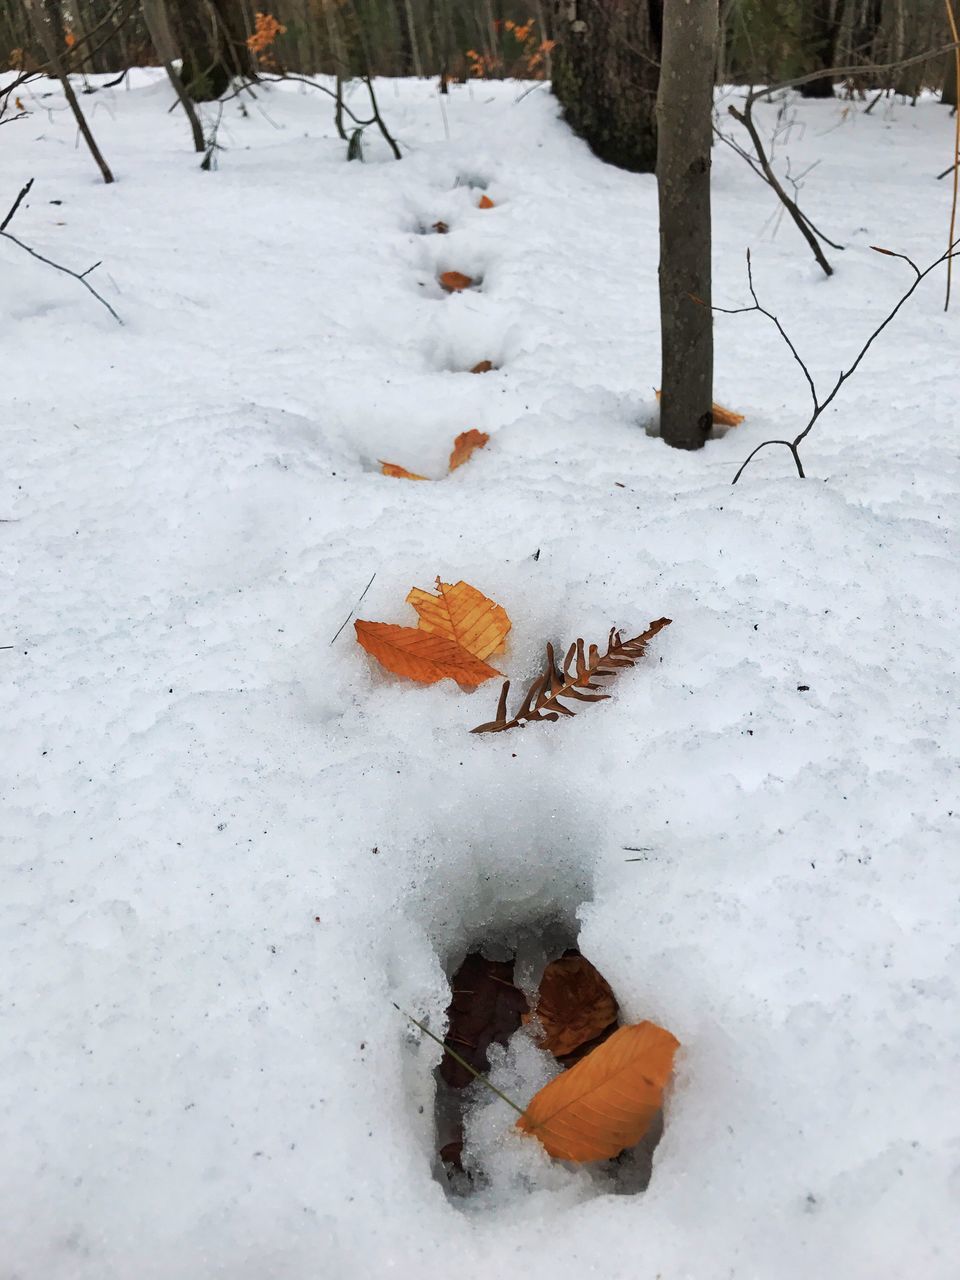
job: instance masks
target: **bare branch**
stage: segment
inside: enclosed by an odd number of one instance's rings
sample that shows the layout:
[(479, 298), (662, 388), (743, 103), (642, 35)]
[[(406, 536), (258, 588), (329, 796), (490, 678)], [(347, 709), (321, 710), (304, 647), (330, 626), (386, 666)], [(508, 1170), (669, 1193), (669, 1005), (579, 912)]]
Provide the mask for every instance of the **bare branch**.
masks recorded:
[(810, 223), (801, 212), (797, 204), (786, 192), (773, 170), (752, 116), (753, 94), (747, 96), (743, 113), (731, 104), (728, 108), (728, 113), (746, 128), (756, 153), (762, 176), (776, 194), (810, 247), (818, 264), (827, 276), (832, 275), (833, 269), (827, 260)]
[(848, 76), (861, 75), (867, 70), (872, 74), (898, 70), (954, 51), (960, 46), (960, 42), (954, 41), (938, 48), (885, 64), (876, 64), (867, 66), (863, 64), (834, 67), (812, 72), (751, 91), (746, 100), (749, 103), (785, 89), (796, 88), (820, 79), (842, 79)]
[(86, 278), (93, 271), (101, 264), (99, 261), (80, 273), (53, 261), (38, 252), (6, 230), (33, 184), (34, 179), (30, 179), (28, 183), (22, 188), (0, 226), (0, 237), (10, 241), (38, 260), (77, 280), (105, 307), (120, 325), (124, 323), (112, 306), (92, 286)]
[(753, 450), (737, 470), (732, 482), (736, 484), (751, 461), (763, 449), (774, 444), (788, 448), (796, 465), (800, 478), (805, 478), (799, 448), (819, 418), (834, 400), (846, 382), (853, 376), (876, 339), (891, 323), (925, 278), (944, 262), (950, 262), (960, 254), (960, 238), (922, 271), (907, 255), (875, 246), (871, 246), (877, 253), (904, 260), (914, 272), (914, 281), (883, 319), (867, 337), (849, 368), (841, 372), (828, 395), (821, 400), (809, 371), (777, 317), (760, 305), (754, 286), (750, 252), (746, 253), (749, 287), (754, 303), (752, 307), (730, 309), (717, 307), (711, 309), (727, 314), (741, 314), (756, 311), (772, 321), (803, 372), (811, 392), (813, 411), (805, 426), (792, 440), (774, 439), (764, 441)]
[(21, 203), (32, 187), (35, 179), (31, 178), (22, 188), (18, 194), (13, 204), (0, 225), (0, 232), (4, 231), (12, 220), (18, 210)]

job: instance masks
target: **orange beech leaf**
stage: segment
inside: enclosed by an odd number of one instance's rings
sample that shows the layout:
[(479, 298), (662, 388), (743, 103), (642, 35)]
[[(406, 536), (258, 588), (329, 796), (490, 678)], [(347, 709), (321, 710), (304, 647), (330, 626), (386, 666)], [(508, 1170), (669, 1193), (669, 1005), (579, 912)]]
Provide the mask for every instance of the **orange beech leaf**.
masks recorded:
[(470, 372), (476, 374), (481, 374), (492, 370), (495, 368), (491, 360), (482, 360), (470, 369)]
[[(711, 406), (713, 425), (733, 427), (738, 425), (745, 420), (744, 415), (735, 412), (713, 402)], [(662, 395), (661, 390), (657, 389), (655, 393), (658, 404)]]
[(647, 1021), (621, 1028), (574, 1066), (554, 1079), (536, 1094), (517, 1123), (518, 1128), (537, 1137), (552, 1157), (575, 1162), (589, 1162), (610, 1159), (641, 1141), (662, 1105), (663, 1089), (669, 1079), (679, 1042), (671, 1033), (653, 1023)]
[(439, 278), (439, 282), (444, 290), (451, 293), (461, 291), (470, 287), (473, 283), (473, 278), (457, 271), (448, 271), (441, 274)]
[(405, 478), (411, 480), (426, 481), (428, 478), (408, 470), (397, 464), (380, 460), (381, 474), (398, 478)]
[(485, 446), (489, 439), (488, 433), (480, 432), (474, 428), (460, 434), (456, 437), (449, 461), (449, 471), (455, 470), (470, 458), (474, 451)]
[(392, 624), (356, 620), (355, 625), (358, 643), (382, 665), (395, 674), (423, 683), (433, 683), (449, 677), (464, 687), (474, 687), (500, 673), (454, 642), (442, 635), (419, 628), (404, 627)]
[(483, 195), (480, 199), (477, 207), (481, 209), (486, 209), (495, 208), (495, 203), (487, 195)]
[(540, 983), (535, 1012), (523, 1015), (523, 1022), (528, 1024), (535, 1016), (543, 1030), (538, 1043), (558, 1057), (569, 1055), (582, 1045), (605, 1032), (617, 1020), (618, 1004), (609, 985), (592, 963), (582, 955), (572, 954), (553, 961), (546, 966)]
[(454, 585), (444, 583), (437, 577), (435, 595), (418, 588), (412, 589), (406, 598), (420, 616), (419, 626), (424, 632), (445, 638), (481, 661), (501, 648), (512, 624), (505, 610), (486, 597), (478, 590), (462, 581)]
[(712, 407), (712, 412), (713, 424), (732, 427), (738, 425), (744, 421), (744, 415), (728, 409), (713, 402)]

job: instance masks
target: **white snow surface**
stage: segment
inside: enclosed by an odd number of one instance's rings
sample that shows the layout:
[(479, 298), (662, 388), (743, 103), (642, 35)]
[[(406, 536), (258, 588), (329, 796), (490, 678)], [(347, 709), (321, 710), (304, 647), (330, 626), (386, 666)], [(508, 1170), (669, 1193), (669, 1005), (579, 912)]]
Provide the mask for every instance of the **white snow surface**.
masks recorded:
[[(160, 72), (81, 99), (118, 182), (102, 185), (56, 88), (45, 83), (1, 136), (4, 210), (29, 176), (37, 182), (8, 230), (91, 279), (123, 317), (123, 328), (79, 285), (0, 239), (2, 645), (3, 803), (0, 1269), (6, 1280), (275, 1280), (523, 1275), (531, 1280), (956, 1276), (960, 1231), (960, 894), (956, 619), (960, 602), (957, 303), (944, 315), (942, 268), (911, 299), (805, 443), (803, 482), (783, 450), (766, 450), (733, 488), (734, 470), (754, 445), (805, 424), (807, 386), (772, 324), (758, 315), (717, 316), (716, 397), (747, 421), (694, 455), (671, 450), (649, 433), (659, 375), (656, 182), (601, 165), (564, 125), (548, 88), (486, 83), (454, 89), (443, 104), (427, 81), (379, 82), (381, 106), (405, 153), (399, 164), (371, 138), (365, 163), (347, 163), (325, 96), (300, 86), (263, 87), (224, 106), (218, 171), (202, 172)], [(468, 947), (560, 921), (613, 985), (627, 1019), (660, 1021), (683, 1042), (648, 1191), (615, 1195), (513, 1132), (510, 1108), (482, 1099), (468, 1129), (491, 1183), (473, 1199), (452, 1200), (434, 1174), (433, 1070), (440, 1052), (392, 1004), (443, 1030), (451, 973)], [(776, 162), (804, 170), (802, 204), (842, 250), (827, 281), (765, 187), (727, 147), (714, 150), (715, 303), (748, 305), (744, 251), (751, 246), (756, 284), (825, 388), (910, 281), (908, 265), (870, 252), (876, 243), (928, 263), (946, 246), (952, 122), (937, 103), (860, 105), (791, 102)], [(358, 617), (413, 625), (407, 590), (464, 578), (506, 607), (514, 626), (499, 665), (521, 689), (537, 672), (544, 642), (637, 633), (662, 614), (673, 618), (640, 665), (574, 719), (484, 738), (466, 730), (493, 715), (499, 687), (418, 686), (384, 673), (339, 626), (374, 573)], [(497, 1081), (527, 1095), (550, 1073), (523, 1033), (493, 1064)], [(491, 443), (452, 476), (442, 474), (454, 435), (475, 426)], [(450, 268), (482, 278), (482, 288), (446, 297), (435, 277)], [(381, 457), (438, 479), (418, 484), (379, 475)], [(418, 234), (443, 218), (448, 236)]]

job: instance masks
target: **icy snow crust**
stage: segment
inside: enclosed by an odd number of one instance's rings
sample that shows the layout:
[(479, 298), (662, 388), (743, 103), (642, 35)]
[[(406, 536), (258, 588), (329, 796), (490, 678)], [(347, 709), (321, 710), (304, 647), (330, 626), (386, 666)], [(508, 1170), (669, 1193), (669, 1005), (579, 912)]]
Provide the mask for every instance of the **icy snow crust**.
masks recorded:
[[(271, 87), (225, 108), (219, 172), (201, 173), (165, 82), (151, 70), (83, 102), (119, 182), (103, 187), (54, 88), (3, 134), (3, 208), (31, 174), (37, 185), (10, 230), (78, 270), (102, 257), (95, 279), (127, 323), (121, 328), (77, 285), (0, 241), (3, 426), (0, 542), (6, 578), (3, 642), (4, 958), (0, 1268), (12, 1280), (251, 1280), (517, 1274), (540, 1280), (753, 1277), (956, 1277), (960, 1180), (957, 719), (958, 309), (942, 314), (942, 274), (923, 288), (807, 442), (805, 483), (771, 450), (731, 489), (734, 467), (759, 440), (803, 426), (807, 392), (772, 327), (757, 317), (718, 317), (717, 396), (748, 421), (692, 457), (649, 437), (659, 365), (655, 181), (601, 166), (560, 122), (547, 90), (488, 84), (452, 90), (444, 111), (428, 83), (382, 83), (381, 105), (407, 156), (396, 164), (372, 141), (367, 164), (347, 164), (322, 96)], [(684, 1044), (647, 1193), (602, 1195), (586, 1172), (553, 1165), (485, 1099), (470, 1122), (492, 1182), (474, 1201), (453, 1203), (432, 1173), (435, 1044), (409, 1027), (391, 1001), (442, 1030), (450, 970), (471, 944), (547, 920), (565, 922), (619, 994), (627, 1018), (662, 1021)], [(946, 240), (950, 119), (934, 102), (859, 114), (840, 102), (801, 104), (786, 143), (810, 214), (847, 247), (827, 283), (763, 186), (727, 148), (715, 152), (716, 302), (747, 304), (743, 251), (752, 245), (757, 285), (823, 381), (832, 377), (906, 284), (906, 265), (869, 253), (875, 242), (930, 261)], [(493, 714), (497, 688), (416, 687), (385, 675), (338, 627), (375, 571), (360, 617), (410, 624), (407, 589), (462, 577), (505, 605), (515, 624), (502, 666), (521, 686), (536, 673), (542, 645), (675, 619), (609, 701), (565, 722), (479, 739), (465, 731)], [(382, 478), (378, 457), (439, 477), (455, 434), (471, 426), (492, 433), (489, 446), (439, 484)], [(493, 1066), (501, 1086), (535, 1089), (543, 1058), (518, 1039)], [(482, 277), (481, 289), (447, 298), (434, 281), (447, 268)], [(461, 373), (483, 358), (500, 367), (482, 377)], [(442, 218), (449, 236), (418, 234)]]

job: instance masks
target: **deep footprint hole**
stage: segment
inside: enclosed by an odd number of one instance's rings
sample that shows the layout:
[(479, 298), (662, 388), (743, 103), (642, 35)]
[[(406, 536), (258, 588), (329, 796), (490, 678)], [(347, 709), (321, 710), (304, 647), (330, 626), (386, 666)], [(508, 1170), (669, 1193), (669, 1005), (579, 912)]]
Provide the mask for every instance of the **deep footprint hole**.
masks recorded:
[(544, 970), (554, 961), (581, 966), (576, 924), (568, 918), (548, 917), (489, 931), (450, 953), (445, 969), (451, 987), (445, 1041), (455, 1053), (446, 1052), (436, 1070), (434, 1175), (454, 1202), (465, 1208), (482, 1202), (493, 1206), (522, 1187), (533, 1189), (540, 1181), (557, 1187), (559, 1179), (580, 1179), (582, 1194), (636, 1194), (645, 1190), (651, 1178), (653, 1154), (664, 1130), (661, 1111), (640, 1143), (612, 1159), (578, 1166), (550, 1160), (535, 1139), (515, 1132), (516, 1112), (472, 1073), (479, 1072), (522, 1109), (548, 1080), (577, 1063), (623, 1023), (614, 992), (612, 1016), (604, 1028), (575, 1045), (564, 1043), (561, 1057), (540, 1046), (543, 1029), (535, 1013)]

